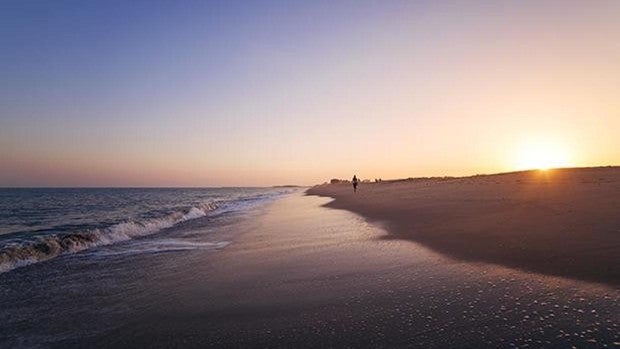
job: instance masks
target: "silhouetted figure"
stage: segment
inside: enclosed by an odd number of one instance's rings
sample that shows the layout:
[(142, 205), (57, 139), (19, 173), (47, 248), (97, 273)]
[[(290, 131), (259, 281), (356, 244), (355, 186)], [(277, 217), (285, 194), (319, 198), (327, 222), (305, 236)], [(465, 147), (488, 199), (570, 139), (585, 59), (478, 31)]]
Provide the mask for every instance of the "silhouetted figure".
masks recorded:
[(354, 191), (355, 193), (356, 191), (359, 181), (355, 174), (352, 179), (352, 183)]

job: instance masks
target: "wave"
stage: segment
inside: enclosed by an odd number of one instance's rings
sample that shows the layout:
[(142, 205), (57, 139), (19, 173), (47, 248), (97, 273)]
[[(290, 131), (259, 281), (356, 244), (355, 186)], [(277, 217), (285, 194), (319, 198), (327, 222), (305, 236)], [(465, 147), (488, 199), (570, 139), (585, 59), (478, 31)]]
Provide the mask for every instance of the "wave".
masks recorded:
[(217, 202), (208, 202), (191, 208), (185, 211), (178, 211), (160, 218), (149, 219), (142, 221), (132, 221), (116, 224), (104, 229), (95, 229), (83, 232), (47, 235), (38, 237), (33, 241), (14, 243), (0, 249), (0, 273), (9, 271), (19, 267), (51, 259), (60, 255), (77, 252), (94, 247), (107, 245), (147, 235), (153, 234), (182, 222), (206, 216), (210, 212), (218, 208)]
[(92, 255), (99, 257), (139, 254), (158, 253), (176, 251), (207, 250), (218, 250), (227, 246), (232, 242), (228, 241), (202, 242), (198, 242), (174, 239), (160, 239), (162, 240), (151, 241), (147, 244), (132, 246), (132, 248), (113, 250), (105, 250), (95, 251)]

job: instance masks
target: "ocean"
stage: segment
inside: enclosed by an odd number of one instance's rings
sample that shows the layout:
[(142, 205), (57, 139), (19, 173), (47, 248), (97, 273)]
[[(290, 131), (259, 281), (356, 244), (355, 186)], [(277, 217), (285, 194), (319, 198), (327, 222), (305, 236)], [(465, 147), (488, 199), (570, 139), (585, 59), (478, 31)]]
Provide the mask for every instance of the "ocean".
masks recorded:
[[(32, 189), (0, 189), (0, 274), (34, 264), (79, 253), (88, 256), (100, 257), (106, 254), (159, 253), (195, 249), (219, 249), (231, 242), (220, 239), (216, 229), (229, 219), (241, 219), (273, 200), (295, 190), (290, 188), (206, 188), (202, 189), (152, 188), (85, 188), (65, 189), (40, 188)], [(100, 247), (111, 245), (115, 248), (101, 249)], [(72, 258), (66, 258), (68, 264)]]
[(82, 341), (133, 321), (149, 309), (156, 309), (185, 283), (177, 278), (199, 265), (208, 265), (210, 256), (235, 243), (235, 237), (255, 230), (258, 219), (270, 203), (300, 189), (288, 187), (269, 188), (163, 188), (23, 189), (0, 189), (0, 348), (81, 347)]

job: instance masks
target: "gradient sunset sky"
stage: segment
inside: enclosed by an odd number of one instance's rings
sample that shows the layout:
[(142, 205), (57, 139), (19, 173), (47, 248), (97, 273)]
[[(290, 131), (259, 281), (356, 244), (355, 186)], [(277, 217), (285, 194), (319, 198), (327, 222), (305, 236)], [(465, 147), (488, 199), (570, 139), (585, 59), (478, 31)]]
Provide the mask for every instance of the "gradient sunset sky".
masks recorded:
[(39, 1), (5, 0), (0, 2), (0, 186), (205, 186), (315, 184), (337, 177), (398, 178), (414, 176), (457, 175), (510, 171), (529, 167), (541, 153), (557, 166), (620, 165), (620, 1), (120, 1)]

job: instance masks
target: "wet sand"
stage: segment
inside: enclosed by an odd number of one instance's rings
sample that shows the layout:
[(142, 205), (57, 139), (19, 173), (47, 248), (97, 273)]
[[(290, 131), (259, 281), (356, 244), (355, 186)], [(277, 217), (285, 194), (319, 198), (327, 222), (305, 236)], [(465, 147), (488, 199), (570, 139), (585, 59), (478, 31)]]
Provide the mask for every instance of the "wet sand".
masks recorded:
[[(490, 264), (461, 262), (438, 254), (416, 243), (398, 239), (386, 239), (388, 232), (353, 213), (322, 207), (331, 199), (295, 194), (272, 204), (260, 217), (229, 227), (238, 234), (230, 245), (218, 252), (176, 252), (131, 258), (135, 271), (114, 267), (128, 263), (121, 254), (117, 259), (104, 259), (77, 267), (77, 263), (67, 264), (76, 270), (56, 270), (52, 286), (30, 278), (0, 278), (3, 290), (4, 319), (11, 319), (11, 331), (22, 331), (26, 336), (13, 333), (8, 342), (0, 340), (0, 346), (29, 346), (42, 343), (44, 347), (311, 347), (453, 347), (470, 348), (524, 346), (537, 347), (614, 347), (620, 340), (620, 290), (609, 286), (523, 272)], [(94, 270), (108, 270), (95, 280), (82, 280)], [(76, 285), (77, 280), (84, 281), (84, 287), (66, 289), (68, 285)], [(52, 268), (58, 260), (46, 265), (41, 263), (34, 268)], [(27, 267), (15, 271), (27, 275)], [(65, 309), (65, 314), (58, 315), (58, 309)], [(13, 321), (18, 312), (22, 320)]]
[(620, 285), (620, 175), (620, 167), (605, 167), (524, 172), (460, 178), (430, 178), (362, 184), (355, 194), (349, 184), (332, 184), (313, 187), (307, 193), (335, 198), (327, 207), (351, 210), (385, 226), (392, 237), (416, 241), (434, 250), (462, 260), (489, 262), (530, 271), (604, 283), (615, 286)]

